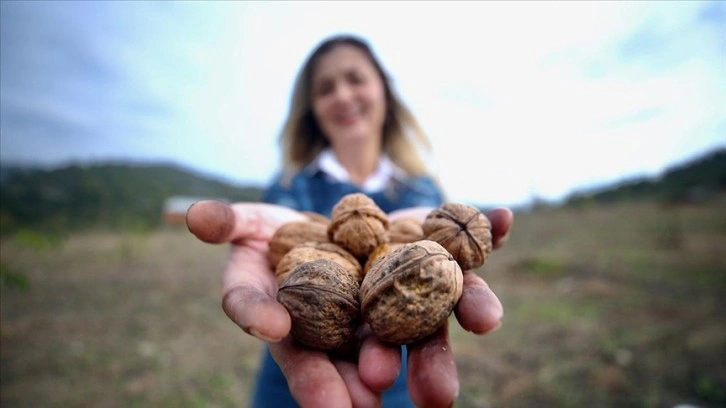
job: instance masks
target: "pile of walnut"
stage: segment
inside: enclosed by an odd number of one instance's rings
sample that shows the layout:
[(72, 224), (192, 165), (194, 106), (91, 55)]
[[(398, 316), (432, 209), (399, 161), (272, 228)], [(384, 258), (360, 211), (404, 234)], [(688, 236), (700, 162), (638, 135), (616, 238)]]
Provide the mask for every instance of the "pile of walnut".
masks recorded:
[(448, 203), (430, 212), (422, 223), (415, 219), (398, 219), (389, 223), (387, 215), (366, 195), (357, 193), (345, 196), (333, 208), (330, 219), (316, 214), (309, 214), (309, 220), (287, 223), (278, 229), (269, 243), (269, 259), (275, 271), (279, 288), (277, 298), (288, 310), (292, 319), (291, 335), (299, 342), (311, 348), (326, 350), (339, 348), (354, 338), (362, 321), (368, 323), (373, 333), (382, 341), (395, 344), (409, 344), (432, 334), (447, 320), (462, 295), (463, 273), (483, 265), (492, 249), (490, 221), (478, 209), (464, 204)]

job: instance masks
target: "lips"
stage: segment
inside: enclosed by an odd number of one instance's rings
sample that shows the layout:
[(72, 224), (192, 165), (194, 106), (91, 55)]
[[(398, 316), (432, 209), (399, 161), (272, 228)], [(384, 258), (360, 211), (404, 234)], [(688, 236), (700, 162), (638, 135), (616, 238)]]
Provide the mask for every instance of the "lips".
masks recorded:
[(338, 113), (334, 118), (335, 123), (340, 126), (349, 126), (355, 124), (361, 116), (361, 112), (358, 110), (354, 110), (340, 113)]

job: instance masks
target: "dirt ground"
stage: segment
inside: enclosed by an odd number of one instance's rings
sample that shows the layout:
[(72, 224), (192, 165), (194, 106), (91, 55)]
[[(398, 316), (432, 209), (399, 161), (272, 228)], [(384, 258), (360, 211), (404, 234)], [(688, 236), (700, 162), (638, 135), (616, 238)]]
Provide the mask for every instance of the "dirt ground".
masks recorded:
[[(452, 316), (452, 339), (461, 381), (459, 407), (674, 407), (683, 403), (704, 408), (726, 406), (726, 216), (726, 200), (687, 206), (638, 205), (546, 210), (517, 214), (510, 241), (479, 270), (502, 300), (506, 312), (501, 329), (480, 337), (460, 330)], [(246, 407), (262, 345), (236, 327), (222, 312), (219, 283), (228, 248), (199, 243), (182, 227), (143, 233), (83, 233), (59, 238), (27, 233), (1, 240), (0, 404), (4, 407)]]

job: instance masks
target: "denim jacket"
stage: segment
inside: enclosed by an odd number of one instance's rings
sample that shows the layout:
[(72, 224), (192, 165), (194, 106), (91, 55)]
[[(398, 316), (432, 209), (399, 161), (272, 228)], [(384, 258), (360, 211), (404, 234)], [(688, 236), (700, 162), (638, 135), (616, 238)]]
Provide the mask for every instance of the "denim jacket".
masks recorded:
[[(264, 202), (282, 205), (301, 211), (312, 211), (329, 217), (333, 206), (346, 194), (364, 192), (354, 184), (337, 181), (316, 166), (308, 166), (299, 172), (286, 184), (279, 175), (263, 195)], [(408, 176), (399, 171), (391, 177), (386, 187), (381, 191), (365, 193), (385, 212), (389, 213), (395, 210), (420, 206), (437, 207), (443, 203), (443, 196), (438, 187), (430, 177), (420, 176)], [(297, 406), (287, 386), (287, 382), (279, 368), (272, 358), (268, 348), (265, 349), (260, 372), (257, 379), (252, 399), (252, 408), (274, 407), (279, 408), (288, 407), (293, 408)], [(408, 395), (406, 383), (406, 371), (407, 357), (406, 348), (402, 346), (402, 366), (401, 373), (392, 387), (383, 393), (383, 407), (405, 408), (414, 406)]]
[[(318, 168), (309, 166), (300, 171), (287, 183), (282, 183), (282, 177), (278, 176), (271, 186), (267, 189), (263, 196), (263, 202), (278, 204), (301, 211), (312, 211), (329, 217), (333, 207), (344, 195), (363, 192), (358, 186), (350, 183), (338, 182)], [(412, 176), (404, 175), (399, 172), (390, 179), (387, 186), (381, 191), (366, 193), (384, 212), (389, 213), (395, 210), (419, 206), (438, 207), (443, 201), (442, 193), (434, 182), (432, 178), (425, 176)]]

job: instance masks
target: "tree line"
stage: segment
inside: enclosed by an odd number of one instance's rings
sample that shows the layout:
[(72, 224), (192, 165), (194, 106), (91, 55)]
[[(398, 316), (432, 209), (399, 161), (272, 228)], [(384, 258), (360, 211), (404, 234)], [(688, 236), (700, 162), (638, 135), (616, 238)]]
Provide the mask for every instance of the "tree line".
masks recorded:
[[(92, 165), (72, 165), (54, 170), (2, 167), (0, 174), (0, 233), (12, 233), (24, 228), (60, 232), (71, 230), (94, 228), (124, 229), (133, 228), (153, 228), (161, 225), (164, 201), (173, 196), (188, 196), (226, 199), (230, 201), (259, 201), (263, 189), (255, 186), (237, 186), (214, 178), (202, 176), (195, 172), (175, 165), (134, 165), (126, 163), (104, 163)], [(569, 207), (637, 200), (657, 200), (672, 203), (706, 200), (726, 192), (726, 148), (721, 148), (688, 162), (670, 168), (659, 177), (628, 180), (595, 190), (574, 192), (561, 204)]]
[(192, 171), (173, 165), (136, 165), (116, 163), (84, 166), (74, 165), (52, 170), (34, 169), (4, 169), (0, 191), (0, 224), (3, 233), (11, 233), (21, 228), (40, 229), (58, 231), (97, 228), (123, 229), (132, 228), (153, 228), (162, 224), (162, 213), (165, 200), (174, 195), (227, 199), (231, 201), (258, 201), (263, 191), (257, 187), (241, 187), (211, 178), (201, 176)]
[(678, 165), (672, 166), (657, 177), (652, 178), (642, 177), (621, 182), (591, 191), (574, 192), (565, 201), (565, 206), (580, 206), (590, 204), (604, 204), (618, 202), (648, 200), (671, 204), (684, 203), (688, 202), (692, 203), (711, 199), (726, 192), (726, 148), (719, 148), (697, 158)]

